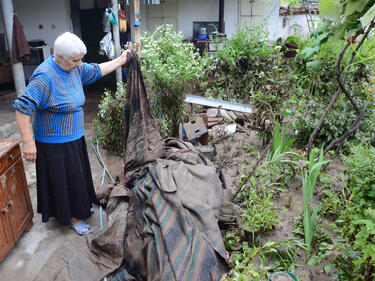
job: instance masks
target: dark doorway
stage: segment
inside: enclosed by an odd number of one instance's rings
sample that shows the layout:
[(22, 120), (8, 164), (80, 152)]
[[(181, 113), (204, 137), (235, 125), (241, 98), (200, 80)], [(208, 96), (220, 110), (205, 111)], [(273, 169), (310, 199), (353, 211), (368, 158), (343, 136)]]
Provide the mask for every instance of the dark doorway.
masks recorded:
[[(105, 36), (105, 32), (103, 30), (102, 20), (103, 18), (104, 9), (86, 9), (84, 10), (80, 10), (81, 36), (82, 39), (86, 45), (87, 49), (87, 53), (84, 60), (89, 63), (95, 62), (96, 63), (100, 63), (110, 60), (105, 56), (99, 54), (99, 43), (101, 39)], [(110, 74), (95, 82), (95, 86), (116, 87), (116, 77), (114, 72)]]

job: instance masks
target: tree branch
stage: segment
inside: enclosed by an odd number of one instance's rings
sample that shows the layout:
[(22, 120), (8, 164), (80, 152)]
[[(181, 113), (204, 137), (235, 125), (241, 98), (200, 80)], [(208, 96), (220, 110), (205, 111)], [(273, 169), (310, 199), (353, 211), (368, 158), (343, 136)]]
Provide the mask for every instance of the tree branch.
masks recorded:
[(362, 111), (361, 110), (359, 114), (357, 117), (356, 121), (354, 122), (352, 126), (343, 136), (338, 139), (333, 140), (324, 150), (324, 155), (336, 145), (338, 144), (342, 144), (344, 140), (355, 132), (359, 127), (363, 116), (372, 98), (371, 96), (367, 102), (365, 106)]
[[(332, 98), (328, 106), (321, 117), (318, 123), (310, 137), (308, 143), (307, 157), (309, 157), (309, 155), (311, 151), (313, 142), (315, 138), (315, 137), (320, 130), (323, 123), (328, 113), (336, 102), (341, 92), (342, 88), (340, 87)], [(373, 26), (373, 24), (372, 23), (369, 27), (361, 40), (354, 51), (352, 53), (351, 59), (350, 59), (347, 70), (346, 69), (344, 80), (343, 78), (342, 84), (344, 85), (347, 79), (350, 68), (357, 53), (360, 48), (369, 34)], [(343, 56), (349, 46), (350, 46), (351, 42), (349, 42), (341, 53), (338, 61), (336, 65), (336, 75), (338, 70), (338, 78), (339, 82), (341, 78), (340, 66)], [(358, 36), (364, 32), (364, 28), (361, 31), (357, 33), (353, 40), (355, 40)], [(358, 109), (357, 111), (357, 116), (358, 114)], [(339, 83), (340, 86), (340, 82)]]

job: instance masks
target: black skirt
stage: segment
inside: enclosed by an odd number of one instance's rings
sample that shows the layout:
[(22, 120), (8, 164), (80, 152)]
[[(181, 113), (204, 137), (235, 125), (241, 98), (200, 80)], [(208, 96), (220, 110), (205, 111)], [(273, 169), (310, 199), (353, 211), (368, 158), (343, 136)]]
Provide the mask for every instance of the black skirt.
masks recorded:
[(61, 225), (70, 225), (71, 216), (78, 219), (85, 219), (91, 216), (91, 209), (93, 203), (97, 204), (98, 202), (96, 198), (86, 146), (85, 137), (79, 139), (71, 142), (63, 143), (42, 143), (36, 141), (37, 153), (36, 167), (37, 179), (37, 211), (42, 214), (42, 222), (47, 222), (50, 217), (55, 217)]

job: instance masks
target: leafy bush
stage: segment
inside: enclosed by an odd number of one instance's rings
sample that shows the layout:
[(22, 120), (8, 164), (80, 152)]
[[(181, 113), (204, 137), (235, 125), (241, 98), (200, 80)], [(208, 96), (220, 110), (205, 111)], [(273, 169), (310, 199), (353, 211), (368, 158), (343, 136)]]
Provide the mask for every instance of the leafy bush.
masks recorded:
[[(332, 38), (320, 46), (319, 52), (310, 57), (306, 62), (303, 51), (310, 46), (314, 44), (314, 39), (310, 39), (304, 43), (303, 50), (295, 61), (295, 69), (291, 76), (291, 83), (297, 84), (297, 90), (293, 92), (291, 99), (286, 103), (285, 108), (290, 117), (289, 127), (295, 131), (297, 142), (305, 144), (318, 123), (318, 121), (327, 107), (332, 97), (338, 89), (338, 84), (336, 74), (336, 64), (338, 56), (345, 44), (345, 42), (336, 38)], [(349, 73), (346, 83), (346, 86), (352, 95), (357, 104), (362, 108), (374, 90), (364, 85), (368, 85), (374, 70), (370, 67), (374, 60), (370, 57), (375, 55), (374, 51), (368, 49), (375, 44), (367, 40), (354, 60), (354, 66)], [(356, 117), (356, 111), (343, 93), (338, 100), (327, 116), (319, 132), (315, 138), (315, 145), (320, 145), (324, 143), (328, 143), (342, 136), (352, 125)], [(375, 128), (375, 117), (373, 113), (375, 106), (374, 101), (371, 101), (369, 107), (357, 132), (349, 138), (349, 141), (369, 141)], [(348, 52), (344, 57), (344, 65), (348, 65), (351, 56)], [(371, 59), (363, 59), (369, 57)]]
[(247, 192), (247, 197), (242, 205), (241, 212), (241, 223), (240, 228), (250, 233), (266, 232), (264, 231), (275, 229), (279, 222), (277, 212), (273, 209), (272, 193), (265, 190), (257, 190), (254, 188), (249, 188)]
[(142, 64), (142, 69), (147, 79), (151, 82), (154, 95), (151, 99), (155, 100), (154, 106), (157, 116), (164, 115), (169, 129), (169, 134), (176, 135), (178, 131), (178, 125), (181, 121), (184, 107), (184, 102), (187, 89), (199, 79), (203, 72), (206, 63), (206, 58), (201, 58), (191, 43), (183, 42), (183, 36), (181, 32), (175, 32), (172, 25), (161, 25), (151, 34), (146, 32), (141, 40)]
[(233, 252), (230, 261), (233, 267), (230, 273), (222, 280), (231, 280), (240, 281), (251, 280), (255, 281), (266, 280), (272, 271), (293, 271), (297, 261), (297, 248), (306, 249), (303, 243), (293, 238), (292, 238), (281, 241), (268, 241), (259, 247), (253, 246), (249, 246), (248, 242), (243, 242), (240, 246), (239, 250)]
[[(251, 32), (248, 28), (239, 29), (235, 35), (231, 39), (227, 41), (225, 47), (219, 48), (215, 56), (215, 60), (217, 63), (214, 76), (217, 79), (211, 87), (206, 90), (206, 95), (211, 95), (226, 100), (240, 100), (245, 102), (249, 102), (249, 98), (254, 95), (268, 77), (266, 77), (267, 72), (272, 69), (273, 64), (272, 62), (275, 54), (274, 50), (267, 45), (266, 40), (267, 35), (260, 26)], [(217, 88), (221, 88), (224, 92), (218, 96), (215, 91)]]
[(340, 214), (341, 212), (344, 208), (344, 198), (342, 198), (342, 194), (341, 194), (330, 189), (323, 189), (321, 193), (322, 208), (321, 213), (332, 218), (337, 218)]
[(107, 149), (114, 154), (118, 156), (122, 156), (124, 147), (125, 126), (124, 115), (124, 103), (126, 95), (126, 84), (118, 83), (117, 90), (113, 96), (109, 90), (105, 90), (104, 95), (99, 104), (98, 109), (99, 107), (98, 117), (94, 119), (94, 128), (101, 146)]
[(374, 164), (375, 158), (375, 148), (368, 145), (358, 145), (350, 148), (350, 155), (343, 157), (344, 161), (348, 166), (346, 173), (348, 177), (348, 187), (351, 192), (349, 199), (349, 203), (336, 222), (342, 229), (342, 234), (346, 241), (352, 245), (353, 250), (360, 252), (362, 254), (354, 256), (349, 260), (351, 263), (352, 280), (374, 280), (375, 276), (375, 168)]

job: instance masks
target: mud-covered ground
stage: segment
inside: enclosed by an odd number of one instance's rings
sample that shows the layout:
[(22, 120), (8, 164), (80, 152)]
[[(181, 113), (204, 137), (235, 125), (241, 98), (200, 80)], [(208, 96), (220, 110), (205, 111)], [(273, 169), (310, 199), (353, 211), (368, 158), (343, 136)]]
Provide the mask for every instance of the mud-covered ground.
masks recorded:
[[(212, 135), (211, 139), (214, 144), (215, 150), (215, 157), (214, 162), (215, 166), (231, 177), (233, 192), (236, 193), (237, 183), (245, 172), (251, 170), (257, 162), (257, 157), (262, 154), (266, 157), (264, 152), (266, 148), (262, 140), (256, 132), (249, 129), (244, 126), (237, 124), (239, 130), (234, 134), (223, 137), (216, 138)], [(301, 218), (303, 211), (303, 204), (302, 183), (300, 175), (296, 175), (282, 190), (274, 200), (273, 207), (278, 214), (279, 223), (275, 229), (261, 234), (259, 238), (262, 243), (269, 241), (279, 241), (297, 236), (292, 232), (296, 224)], [(305, 252), (297, 247), (298, 258), (294, 273), (301, 280), (309, 281), (312, 280), (326, 281), (335, 280), (323, 272), (322, 267), (318, 267), (306, 265), (305, 256)], [(335, 160), (328, 168), (326, 172), (328, 175), (333, 176), (344, 169), (339, 161)], [(319, 186), (317, 186), (311, 203), (316, 206), (320, 201), (320, 197)], [(328, 231), (322, 226), (323, 231)], [(303, 242), (303, 237), (298, 238)], [(262, 162), (261, 160), (258, 165)]]

